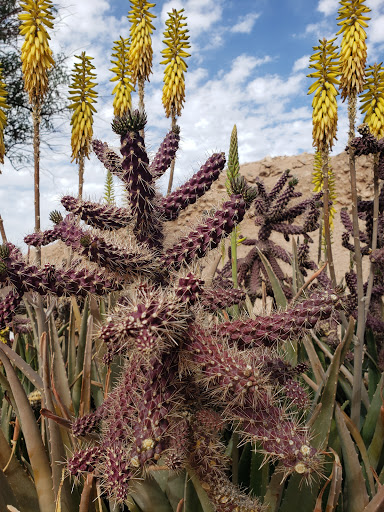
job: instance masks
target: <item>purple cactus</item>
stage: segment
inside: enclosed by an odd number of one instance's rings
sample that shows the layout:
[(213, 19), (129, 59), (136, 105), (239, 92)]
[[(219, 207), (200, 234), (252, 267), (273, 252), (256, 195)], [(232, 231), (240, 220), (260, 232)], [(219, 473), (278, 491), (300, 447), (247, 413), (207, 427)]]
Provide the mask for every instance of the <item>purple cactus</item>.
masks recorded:
[(177, 126), (168, 133), (161, 144), (153, 160), (149, 166), (149, 170), (152, 176), (155, 180), (161, 177), (166, 171), (169, 167), (172, 161), (175, 157), (179, 146), (180, 137), (179, 133), (180, 131)]

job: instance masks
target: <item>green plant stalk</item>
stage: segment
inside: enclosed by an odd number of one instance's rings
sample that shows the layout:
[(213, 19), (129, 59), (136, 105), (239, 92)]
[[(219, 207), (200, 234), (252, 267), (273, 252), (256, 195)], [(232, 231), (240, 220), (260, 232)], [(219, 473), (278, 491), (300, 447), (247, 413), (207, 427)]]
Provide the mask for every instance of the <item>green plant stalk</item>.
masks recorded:
[[(359, 230), (357, 204), (357, 185), (354, 149), (350, 147), (349, 152), (349, 163), (352, 199), (352, 215), (355, 256), (357, 280), (358, 310), (357, 328), (356, 335), (357, 340), (354, 349), (354, 369), (351, 412), (351, 419), (360, 430), (360, 419), (362, 384), (363, 386), (362, 375), (363, 349), (365, 326), (365, 309), (363, 283), (362, 260), (361, 250), (359, 236)], [(348, 107), (349, 129), (348, 139), (350, 144), (355, 134), (355, 127), (357, 95), (355, 92), (348, 97)]]
[[(32, 107), (33, 130), (34, 130), (33, 140), (34, 162), (34, 202), (35, 224), (35, 232), (40, 231), (40, 160), (40, 138), (41, 106), (39, 98), (35, 98)], [(41, 265), (41, 247), (36, 247), (36, 259), (39, 266)]]
[[(379, 200), (380, 188), (378, 172), (379, 155), (377, 153), (374, 157), (374, 176), (373, 180), (374, 190), (373, 215), (372, 240), (372, 251), (377, 249), (378, 228), (379, 208)], [(374, 272), (372, 262), (369, 275), (367, 291), (365, 299), (365, 321), (369, 309), (373, 286)]]
[(329, 216), (329, 170), (329, 148), (327, 147), (322, 149), (321, 154), (322, 164), (323, 186), (323, 215), (324, 231), (326, 243), (326, 247), (329, 270), (330, 270), (330, 275), (333, 287), (336, 288), (337, 284), (332, 251), (332, 247), (330, 227)]
[(82, 150), (79, 156), (79, 182), (78, 195), (79, 199), (82, 199), (83, 195), (84, 175), (85, 162), (85, 158), (83, 153)]
[[(167, 191), (167, 194), (170, 194), (172, 189), (173, 182), (174, 176), (175, 162), (175, 158), (174, 158), (171, 163), (170, 168), (170, 173)], [(174, 130), (176, 126), (176, 119), (175, 108), (173, 105), (172, 110), (172, 130)]]

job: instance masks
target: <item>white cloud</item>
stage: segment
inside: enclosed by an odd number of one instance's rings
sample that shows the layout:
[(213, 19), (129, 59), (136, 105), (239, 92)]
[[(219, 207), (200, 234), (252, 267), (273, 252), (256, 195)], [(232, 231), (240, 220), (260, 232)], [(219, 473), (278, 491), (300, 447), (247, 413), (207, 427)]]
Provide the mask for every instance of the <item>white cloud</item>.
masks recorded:
[(260, 13), (250, 13), (240, 17), (239, 18), (236, 24), (231, 28), (231, 32), (238, 33), (243, 33), (247, 34), (251, 33), (252, 30), (256, 20), (260, 17)]
[(328, 16), (335, 13), (338, 9), (340, 6), (340, 4), (338, 0), (320, 0), (317, 7), (317, 10), (321, 12), (325, 15)]
[(384, 29), (383, 31), (384, 23), (384, 13), (380, 16), (372, 18), (372, 20), (368, 22), (370, 26), (369, 31), (369, 38), (370, 42), (375, 43), (380, 43), (384, 42)]
[(310, 55), (305, 55), (295, 61), (293, 66), (292, 70), (294, 73), (308, 68), (309, 64)]

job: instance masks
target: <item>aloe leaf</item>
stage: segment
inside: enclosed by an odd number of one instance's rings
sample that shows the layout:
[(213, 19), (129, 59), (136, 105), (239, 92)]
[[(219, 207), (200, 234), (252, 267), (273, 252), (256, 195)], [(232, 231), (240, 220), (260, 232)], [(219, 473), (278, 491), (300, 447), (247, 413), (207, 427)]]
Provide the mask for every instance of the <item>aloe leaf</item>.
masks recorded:
[[(60, 431), (59, 425), (51, 419), (48, 419), (49, 441), (53, 487), (56, 498), (60, 489), (61, 493), (60, 507), (62, 512), (71, 512), (73, 509), (73, 503), (71, 495), (69, 481), (65, 480), (62, 484), (62, 466), (66, 458), (65, 450)], [(49, 361), (47, 337), (46, 333), (43, 333), (40, 344), (40, 351), (42, 362), (45, 404), (49, 410), (54, 411), (54, 406), (50, 384), (51, 380), (51, 374), (49, 366)]]
[(374, 496), (376, 492), (370, 463), (366, 447), (360, 433), (350, 418), (343, 412), (341, 412), (347, 427), (355, 442), (360, 452), (363, 463), (364, 464), (366, 477), (368, 481), (371, 496)]
[(266, 512), (277, 512), (280, 504), (284, 488), (285, 483), (285, 479), (283, 473), (279, 472), (277, 467), (270, 480), (265, 494), (263, 504), (266, 508)]
[(338, 503), (341, 491), (342, 483), (342, 475), (343, 471), (339, 456), (336, 452), (331, 449), (335, 457), (332, 470), (332, 476), (331, 485), (329, 490), (327, 503), (325, 512), (334, 512)]
[(368, 455), (371, 465), (375, 470), (377, 469), (383, 447), (384, 441), (384, 425), (380, 415), (379, 415), (377, 420), (376, 425), (375, 431), (371, 442), (368, 449)]
[(30, 365), (25, 362), (17, 353), (5, 344), (2, 344), (1, 348), (11, 362), (27, 377), (40, 392), (43, 392), (43, 382), (39, 374), (32, 369)]
[(84, 350), (83, 363), (83, 369), (81, 391), (79, 413), (80, 417), (90, 412), (91, 388), (91, 375), (92, 353), (92, 346), (93, 324), (93, 316), (90, 314), (88, 318), (87, 325), (87, 330), (85, 346)]
[(276, 276), (270, 264), (267, 259), (262, 252), (258, 249), (259, 256), (265, 268), (267, 273), (270, 280), (273, 291), (277, 305), (282, 308), (286, 308), (288, 304), (287, 298), (286, 297), (281, 286), (280, 282)]
[(13, 395), (18, 409), (19, 417), (23, 432), (31, 464), (34, 474), (35, 484), (39, 500), (40, 510), (46, 512), (54, 512), (54, 501), (55, 499), (52, 487), (52, 477), (49, 463), (34, 414), (30, 405), (27, 397), (10, 362), (1, 346), (0, 348), (0, 359), (2, 360)]
[[(331, 427), (334, 409), (338, 378), (338, 374), (341, 362), (340, 357), (344, 344), (347, 340), (345, 336), (343, 341), (337, 348), (334, 353), (333, 358), (327, 372), (327, 380), (325, 384), (321, 398), (321, 402), (322, 406), (315, 420), (312, 425), (311, 430), (313, 437), (312, 445), (319, 450), (326, 448)], [(295, 474), (290, 479), (283, 500), (281, 512), (291, 512), (297, 507), (297, 497), (300, 493), (301, 508), (300, 512), (313, 512), (320, 486), (320, 482), (317, 478), (310, 486), (302, 484), (302, 476)]]
[(200, 502), (203, 512), (214, 512), (214, 508), (211, 503), (206, 492), (203, 488), (198, 477), (192, 468), (188, 467), (188, 469), (187, 470), (193, 484), (200, 501)]
[(184, 498), (184, 502), (182, 512), (204, 512), (198, 496), (192, 481), (189, 476), (187, 472), (185, 474)]
[(371, 401), (381, 377), (381, 374), (378, 368), (378, 363), (377, 365), (378, 358), (376, 342), (375, 338), (371, 329), (368, 329), (366, 334), (367, 344), (368, 366), (368, 394)]
[(18, 506), (25, 512), (36, 512), (38, 509), (38, 499), (35, 487), (16, 457), (13, 455), (11, 458), (11, 449), (2, 431), (0, 429), (0, 467), (3, 468), (8, 464), (8, 466), (4, 474), (8, 483), (17, 499)]
[(81, 394), (82, 380), (82, 376), (81, 374), (83, 369), (85, 348), (87, 336), (87, 327), (89, 308), (89, 302), (88, 297), (85, 301), (84, 305), (78, 344), (77, 350), (75, 370), (75, 382), (73, 386), (72, 393), (72, 397), (75, 413), (78, 414), (80, 405)]
[(363, 512), (382, 512), (384, 509), (384, 486), (381, 486), (378, 491), (377, 493), (368, 505), (364, 508)]
[(155, 480), (149, 478), (135, 482), (132, 482), (132, 490), (130, 494), (136, 504), (145, 512), (174, 512), (169, 501)]
[(68, 410), (73, 410), (71, 395), (68, 382), (68, 378), (65, 367), (63, 356), (53, 318), (51, 316), (50, 321), (50, 336), (49, 338), (52, 346), (53, 356), (53, 371), (52, 375), (54, 379), (55, 387), (60, 397), (61, 402), (63, 403)]
[(2, 470), (0, 468), (0, 510), (8, 511), (7, 505), (11, 505), (15, 507), (19, 507), (15, 496)]
[(362, 473), (359, 460), (356, 451), (355, 446), (349, 433), (343, 417), (342, 411), (338, 405), (336, 405), (335, 414), (335, 419), (340, 438), (342, 450), (345, 471), (346, 485), (347, 490), (346, 495), (348, 499), (346, 512), (361, 512), (365, 508), (369, 501), (365, 483)]
[(376, 388), (376, 390), (373, 396), (368, 410), (364, 421), (361, 433), (364, 441), (366, 445), (371, 441), (374, 434), (382, 403), (382, 390), (384, 382), (384, 373), (382, 373), (381, 378)]

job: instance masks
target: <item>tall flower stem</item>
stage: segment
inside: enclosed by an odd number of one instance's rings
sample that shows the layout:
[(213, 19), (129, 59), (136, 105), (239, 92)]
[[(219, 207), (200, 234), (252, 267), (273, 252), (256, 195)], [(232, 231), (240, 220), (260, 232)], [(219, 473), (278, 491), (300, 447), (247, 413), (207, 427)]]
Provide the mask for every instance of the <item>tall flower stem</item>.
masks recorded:
[[(142, 114), (145, 110), (144, 97), (144, 82), (145, 82), (144, 78), (140, 77), (139, 79), (138, 77), (138, 94), (139, 98), (138, 107), (139, 110)], [(144, 127), (143, 129), (139, 131), (140, 136), (144, 139)]]
[[(175, 161), (176, 159), (174, 158), (171, 163), (170, 168), (170, 173), (168, 185), (167, 194), (170, 194), (172, 189), (173, 181), (174, 177)], [(172, 107), (172, 129), (173, 131), (176, 127), (176, 118), (175, 109), (176, 108)]]
[[(372, 239), (372, 243), (371, 247), (373, 253), (377, 248), (378, 230), (379, 206), (379, 200), (380, 188), (378, 170), (379, 159), (379, 155), (377, 153), (374, 157), (374, 178), (373, 182), (374, 186), (373, 214)], [(371, 264), (366, 295), (365, 300), (365, 322), (367, 317), (367, 313), (369, 309), (373, 286), (374, 275), (373, 268), (372, 264)]]
[[(357, 186), (354, 148), (350, 147), (349, 154), (349, 164), (352, 200), (352, 215), (355, 259), (357, 279), (358, 309), (358, 320), (356, 336), (357, 338), (354, 350), (354, 370), (352, 396), (351, 419), (359, 429), (360, 419), (362, 372), (363, 349), (365, 326), (365, 311), (363, 281), (362, 263), (362, 259), (359, 235), (358, 213), (357, 206)], [(348, 139), (350, 144), (355, 135), (355, 121), (356, 115), (357, 95), (356, 91), (352, 91), (348, 97), (348, 110), (349, 126)]]
[(79, 182), (78, 195), (79, 199), (82, 199), (83, 194), (84, 176), (85, 160), (84, 155), (82, 152), (79, 156), (79, 165), (78, 169), (79, 175)]
[(329, 150), (327, 146), (324, 146), (321, 152), (322, 165), (323, 187), (323, 214), (324, 232), (326, 243), (326, 251), (330, 274), (331, 279), (334, 289), (337, 285), (336, 277), (333, 258), (331, 236), (330, 224), (329, 191)]
[[(33, 103), (32, 110), (33, 128), (34, 132), (33, 139), (34, 161), (34, 205), (35, 227), (35, 232), (40, 231), (41, 224), (40, 203), (40, 138), (41, 106), (38, 96)], [(41, 247), (36, 247), (36, 255), (37, 263), (41, 266)]]

